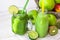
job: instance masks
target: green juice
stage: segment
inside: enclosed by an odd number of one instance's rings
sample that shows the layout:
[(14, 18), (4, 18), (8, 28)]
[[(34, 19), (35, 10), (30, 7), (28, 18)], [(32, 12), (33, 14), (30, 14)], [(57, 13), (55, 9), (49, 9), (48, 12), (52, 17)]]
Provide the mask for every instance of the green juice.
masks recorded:
[(49, 24), (48, 17), (46, 14), (39, 13), (36, 19), (35, 26), (37, 27), (35, 29), (39, 35), (39, 37), (45, 37), (46, 36), (48, 32), (48, 28)]
[(27, 18), (27, 14), (25, 12), (21, 13), (23, 12), (19, 12), (19, 14), (18, 14), (14, 17), (13, 15), (12, 18), (12, 30), (14, 33), (22, 35), (26, 33), (27, 29), (28, 19)]
[[(13, 13), (12, 20), (12, 30), (14, 33), (22, 35), (25, 34), (28, 29), (27, 28), (28, 20), (28, 16), (26, 10), (25, 12), (28, 2), (30, 1), (28, 0), (27, 0), (25, 5), (24, 6), (22, 10), (17, 10), (18, 9), (14, 10), (12, 9)], [(18, 13), (14, 14), (16, 11), (18, 11)], [(12, 7), (13, 8), (15, 6)], [(16, 8), (17, 7), (15, 7), (15, 8)]]

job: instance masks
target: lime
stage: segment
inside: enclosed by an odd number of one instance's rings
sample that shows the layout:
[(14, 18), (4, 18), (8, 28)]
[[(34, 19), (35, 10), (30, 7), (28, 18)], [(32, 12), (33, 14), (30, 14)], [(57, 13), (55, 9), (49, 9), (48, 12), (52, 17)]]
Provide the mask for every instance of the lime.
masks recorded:
[(9, 8), (9, 12), (13, 14), (17, 14), (18, 12), (18, 7), (14, 6), (16, 5), (11, 5)]
[(38, 38), (38, 33), (34, 31), (30, 31), (28, 34), (29, 38), (34, 39)]

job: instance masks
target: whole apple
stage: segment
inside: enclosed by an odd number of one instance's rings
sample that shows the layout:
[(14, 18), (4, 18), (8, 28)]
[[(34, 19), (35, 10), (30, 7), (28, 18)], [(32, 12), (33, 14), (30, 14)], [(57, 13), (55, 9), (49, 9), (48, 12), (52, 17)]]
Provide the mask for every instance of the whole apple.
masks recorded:
[(60, 12), (60, 4), (56, 4), (54, 9), (56, 12)]
[[(53, 10), (53, 7), (54, 9), (55, 4), (54, 0), (44, 0), (44, 8), (48, 10)], [(39, 5), (41, 9), (42, 7), (42, 0), (39, 0)]]
[(49, 25), (52, 26), (56, 25), (57, 20), (55, 16), (56, 15), (50, 14), (48, 14), (49, 20)]
[(35, 20), (38, 14), (38, 11), (36, 10), (32, 10), (28, 11), (28, 16), (32, 23), (33, 24), (35, 24)]

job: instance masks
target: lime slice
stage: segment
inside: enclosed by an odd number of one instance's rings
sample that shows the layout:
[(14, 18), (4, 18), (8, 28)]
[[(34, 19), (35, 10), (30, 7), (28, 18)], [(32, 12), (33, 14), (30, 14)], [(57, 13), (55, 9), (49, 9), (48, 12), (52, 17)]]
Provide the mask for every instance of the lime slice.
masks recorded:
[(38, 38), (38, 33), (34, 31), (30, 31), (28, 34), (28, 36), (32, 39), (34, 39)]
[(16, 5), (11, 5), (9, 8), (9, 12), (13, 14), (17, 14), (18, 12), (18, 7), (14, 6)]

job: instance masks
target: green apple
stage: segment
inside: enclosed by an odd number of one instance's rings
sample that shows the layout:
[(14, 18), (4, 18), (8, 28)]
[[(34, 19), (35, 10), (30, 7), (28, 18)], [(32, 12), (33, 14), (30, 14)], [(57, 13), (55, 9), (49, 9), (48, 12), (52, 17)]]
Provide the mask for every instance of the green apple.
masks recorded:
[(50, 14), (48, 14), (49, 20), (49, 25), (51, 26), (56, 25), (57, 20), (55, 16), (56, 15)]
[[(44, 3), (43, 1), (45, 9), (50, 10), (52, 10), (54, 8), (55, 4), (54, 0), (44, 0)], [(39, 5), (42, 9), (42, 0), (39, 0)]]
[(35, 24), (35, 20), (37, 16), (38, 12), (37, 10), (31, 10), (28, 12), (28, 16), (32, 23), (33, 24)]
[(55, 0), (56, 3), (60, 3), (60, 0)]

